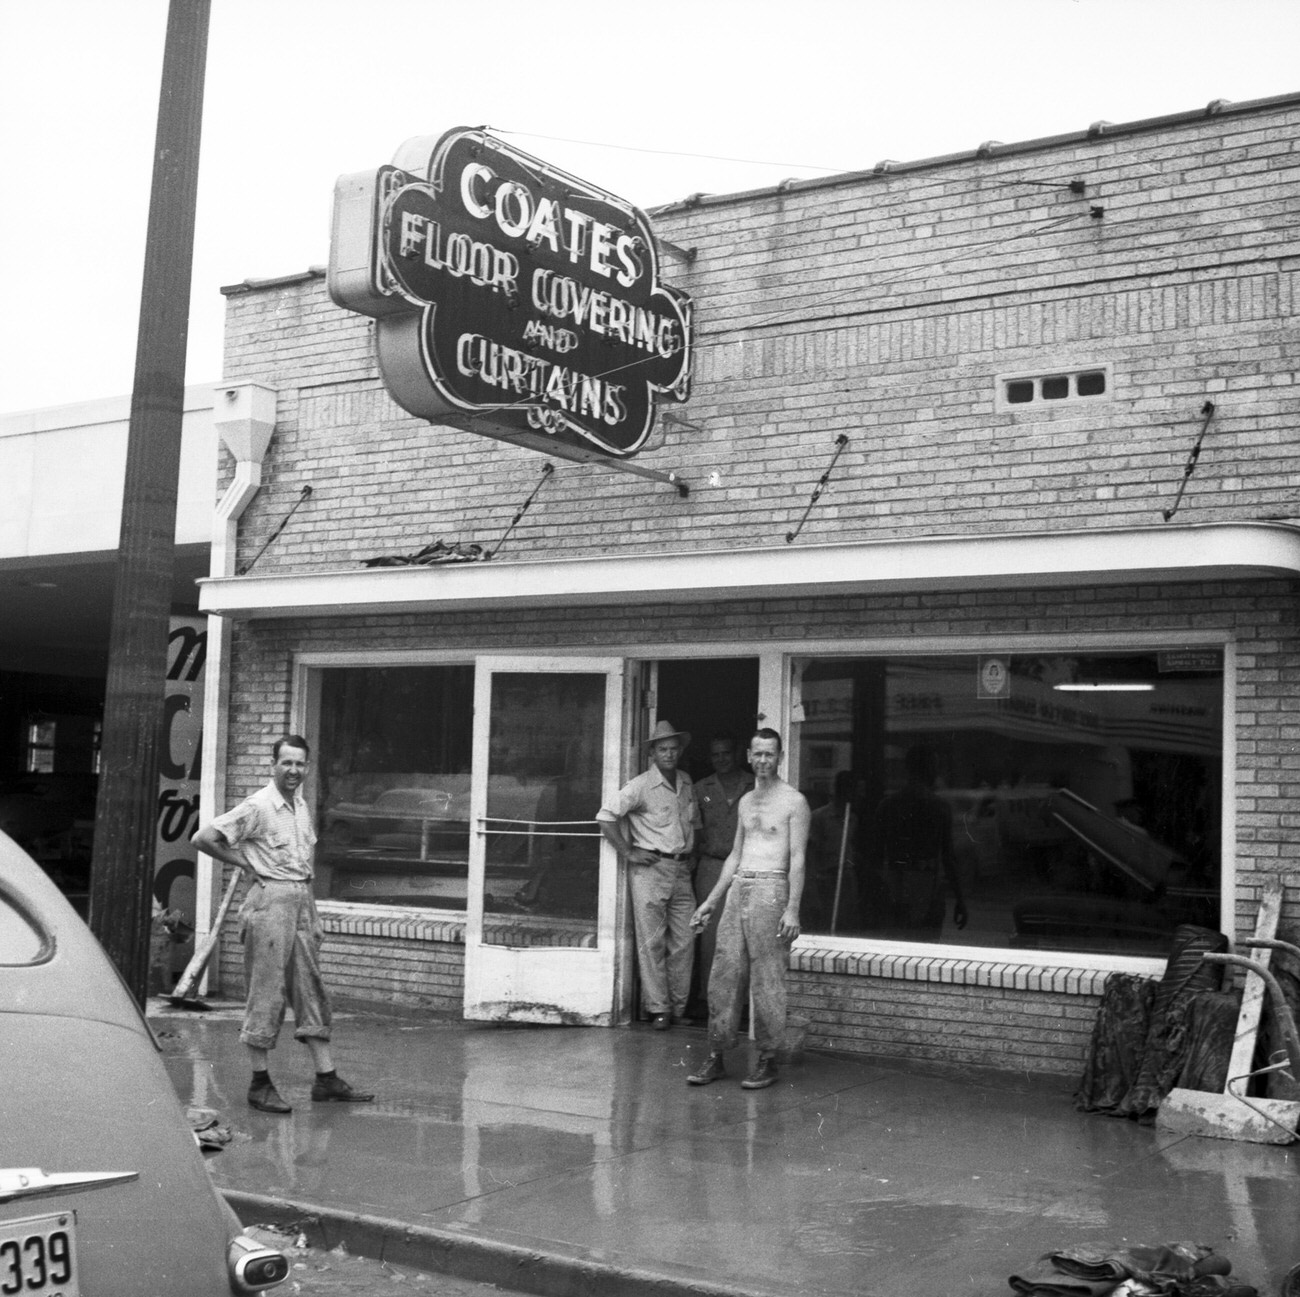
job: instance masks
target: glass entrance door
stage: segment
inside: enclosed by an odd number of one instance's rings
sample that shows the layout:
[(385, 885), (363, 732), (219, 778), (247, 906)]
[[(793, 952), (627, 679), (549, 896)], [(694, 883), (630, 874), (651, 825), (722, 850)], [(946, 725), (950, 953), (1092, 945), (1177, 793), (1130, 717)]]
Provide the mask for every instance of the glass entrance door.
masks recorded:
[(479, 658), (475, 678), (474, 747), (466, 940), (464, 1011), (468, 1019), (610, 1025), (615, 1019), (617, 860), (601, 836), (594, 817), (603, 800), (616, 790), (619, 773), (618, 730), (623, 701), (623, 662), (617, 658)]

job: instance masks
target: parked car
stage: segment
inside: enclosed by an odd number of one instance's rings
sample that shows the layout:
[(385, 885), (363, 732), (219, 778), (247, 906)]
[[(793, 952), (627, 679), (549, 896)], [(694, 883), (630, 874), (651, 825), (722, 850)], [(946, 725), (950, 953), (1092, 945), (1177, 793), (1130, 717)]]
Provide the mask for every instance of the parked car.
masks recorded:
[(5, 834), (0, 833), (0, 1177), (0, 1292), (35, 1297), (211, 1297), (269, 1289), (288, 1275), (287, 1259), (244, 1234), (237, 1217), (215, 1188), (145, 1018), (98, 942), (40, 867)]

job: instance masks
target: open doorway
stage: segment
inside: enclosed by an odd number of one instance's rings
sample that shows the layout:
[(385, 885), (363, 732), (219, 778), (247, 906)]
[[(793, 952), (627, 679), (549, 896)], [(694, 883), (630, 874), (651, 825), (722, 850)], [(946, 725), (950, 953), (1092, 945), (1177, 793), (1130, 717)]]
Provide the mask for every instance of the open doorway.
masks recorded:
[[(736, 758), (743, 768), (743, 755), (756, 723), (758, 707), (759, 663), (757, 658), (662, 660), (657, 664), (656, 720), (669, 720), (675, 727), (689, 731), (693, 737), (680, 765), (696, 784), (716, 770), (710, 756), (712, 739), (730, 739), (734, 744)], [(716, 924), (697, 939), (691, 990), (686, 1017), (700, 1024), (707, 1020), (707, 972), (716, 939)], [(713, 857), (697, 862), (693, 884), (697, 902), (711, 888), (719, 869), (719, 861)], [(697, 849), (707, 850), (706, 835), (697, 837)], [(721, 837), (722, 824), (714, 823), (713, 837)], [(724, 853), (728, 849), (714, 845), (713, 850)]]
[(696, 782), (710, 773), (709, 740), (715, 736), (732, 736), (743, 753), (756, 721), (758, 706), (759, 662), (756, 658), (718, 658), (659, 661), (655, 716), (692, 733), (692, 742), (681, 765)]

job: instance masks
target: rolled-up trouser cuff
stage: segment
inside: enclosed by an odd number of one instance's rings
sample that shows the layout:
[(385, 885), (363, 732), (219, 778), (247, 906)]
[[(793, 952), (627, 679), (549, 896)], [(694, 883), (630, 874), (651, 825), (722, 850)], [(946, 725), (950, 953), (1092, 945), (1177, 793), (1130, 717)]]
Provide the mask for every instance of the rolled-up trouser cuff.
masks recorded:
[(332, 1012), (319, 965), (320, 924), (309, 884), (263, 885), (255, 882), (249, 889), (241, 910), (241, 935), (244, 945), (247, 1000), (239, 1039), (248, 1047), (266, 1050), (274, 1048), (288, 1007), (292, 1005), (296, 1039), (329, 1039)]

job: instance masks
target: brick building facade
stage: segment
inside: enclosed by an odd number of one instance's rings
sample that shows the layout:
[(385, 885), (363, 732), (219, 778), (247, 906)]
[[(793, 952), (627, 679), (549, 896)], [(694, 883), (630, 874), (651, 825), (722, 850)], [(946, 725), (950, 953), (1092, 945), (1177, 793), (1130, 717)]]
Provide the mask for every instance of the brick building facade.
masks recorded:
[[(652, 213), (668, 276), (696, 305), (692, 398), (666, 415), (664, 443), (637, 460), (685, 481), (689, 494), (599, 465), (563, 462), (543, 481), (537, 454), (410, 417), (389, 398), (376, 372), (370, 322), (332, 305), (320, 272), (228, 288), (226, 384), (274, 392), (274, 432), (263, 460), (223, 454), (230, 545), (201, 597), (222, 637), (212, 648), (207, 798), (223, 805), (265, 780), (269, 741), (295, 727), (317, 736), (328, 976), (346, 1001), (459, 1012), (466, 972), (467, 899), (455, 864), (484, 822), (470, 771), (497, 757), (465, 708), (491, 657), (520, 672), (530, 658), (611, 663), (619, 779), (635, 770), (643, 729), (657, 714), (698, 733), (747, 729), (757, 715), (786, 734), (790, 777), (830, 814), (835, 776), (851, 780), (853, 809), (839, 841), (837, 918), (800, 938), (792, 957), (795, 1005), (817, 1043), (845, 1050), (1047, 1072), (1077, 1071), (1105, 978), (1115, 969), (1154, 973), (1177, 921), (1249, 930), (1264, 875), (1293, 872), (1290, 831), (1300, 813), (1300, 648), (1294, 587), (1300, 563), (1296, 298), (1300, 288), (1300, 95), (964, 152), (738, 195), (696, 197)], [(908, 929), (884, 918), (897, 888), (873, 829), (875, 806), (898, 785), (908, 748), (933, 752), (972, 916), (970, 928)], [(636, 1013), (622, 879), (600, 882), (599, 916), (563, 899), (549, 910), (567, 944), (608, 947), (612, 1023)], [(488, 898), (487, 946), (509, 948), (537, 902), (505, 837), (487, 878), (514, 878), (512, 896)], [(488, 563), (366, 567), (365, 560), (409, 556), (434, 540), (501, 549)], [(494, 814), (501, 824), (578, 823), (532, 798), (530, 814)], [(238, 943), (222, 942), (222, 984), (240, 984)], [(426, 707), (438, 740), (409, 741)]]

